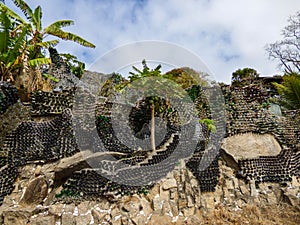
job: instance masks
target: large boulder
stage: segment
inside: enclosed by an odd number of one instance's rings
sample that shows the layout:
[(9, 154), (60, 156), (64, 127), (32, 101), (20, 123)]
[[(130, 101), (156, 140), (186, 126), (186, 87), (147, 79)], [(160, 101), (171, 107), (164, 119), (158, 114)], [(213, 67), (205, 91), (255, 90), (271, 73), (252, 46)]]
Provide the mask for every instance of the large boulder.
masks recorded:
[(225, 152), (233, 157), (236, 161), (240, 160), (257, 158), (260, 156), (274, 156), (278, 155), (281, 151), (281, 147), (273, 135), (267, 134), (244, 133), (245, 134), (240, 134), (228, 137), (223, 140), (222, 144), (222, 148)]

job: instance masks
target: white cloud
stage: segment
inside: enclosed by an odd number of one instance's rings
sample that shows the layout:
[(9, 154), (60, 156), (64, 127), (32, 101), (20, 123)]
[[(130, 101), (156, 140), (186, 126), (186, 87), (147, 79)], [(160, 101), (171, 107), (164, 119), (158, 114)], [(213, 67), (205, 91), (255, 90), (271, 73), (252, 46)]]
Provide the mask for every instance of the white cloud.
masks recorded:
[(26, 0), (33, 8), (40, 3), (44, 12), (44, 24), (46, 25), (56, 20), (63, 19), (73, 19), (76, 25), (67, 29), (77, 34), (96, 44), (97, 49), (89, 49), (67, 42), (62, 42), (57, 49), (61, 51), (73, 53), (89, 64), (108, 51), (121, 45), (135, 41), (150, 40), (168, 41), (182, 46), (192, 51), (200, 57), (212, 71), (218, 81), (229, 82), (232, 72), (239, 68), (250, 67), (257, 69), (263, 75), (268, 75), (279, 73), (275, 62), (268, 60), (264, 48), (267, 43), (271, 43), (281, 39), (280, 32), (287, 23), (288, 16), (295, 14), (300, 5), (299, 0), (253, 0), (249, 1), (229, 0), (190, 0), (186, 1), (178, 0), (150, 0), (146, 1), (138, 0), (54, 0), (48, 1)]

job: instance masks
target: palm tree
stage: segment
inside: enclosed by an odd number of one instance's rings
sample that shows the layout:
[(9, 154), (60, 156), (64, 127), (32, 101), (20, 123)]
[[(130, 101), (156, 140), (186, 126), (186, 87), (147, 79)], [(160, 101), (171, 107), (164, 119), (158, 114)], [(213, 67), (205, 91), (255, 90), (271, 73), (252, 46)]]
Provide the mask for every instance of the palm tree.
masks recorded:
[[(45, 57), (44, 50), (56, 46), (59, 42), (59, 40), (70, 40), (86, 47), (94, 48), (96, 46), (75, 34), (61, 30), (64, 27), (75, 24), (72, 20), (60, 20), (55, 22), (44, 28), (42, 26), (42, 8), (39, 6), (32, 10), (24, 0), (13, 0), (13, 2), (25, 15), (26, 19), (24, 19), (4, 4), (5, 3), (0, 2), (0, 67), (0, 78), (6, 80), (10, 77), (13, 82), (15, 77), (19, 80), (15, 82), (16, 86), (24, 87), (29, 93), (35, 90), (29, 87), (28, 80), (32, 80), (34, 82), (43, 80), (41, 77), (40, 73), (29, 74), (28, 71), (29, 67), (34, 68), (35, 72), (39, 70), (40, 65), (47, 65), (51, 64), (51, 59)], [(45, 38), (50, 35), (58, 38), (49, 41), (45, 41)], [(41, 78), (35, 79), (36, 74)]]
[(275, 86), (278, 92), (282, 97), (281, 103), (287, 108), (290, 109), (300, 109), (300, 74), (295, 73), (291, 73), (283, 76), (283, 82), (282, 84), (274, 83)]
[[(53, 47), (59, 43), (59, 39), (73, 41), (86, 47), (94, 48), (96, 46), (75, 34), (63, 31), (61, 28), (75, 24), (72, 20), (60, 20), (53, 23), (43, 29), (41, 21), (42, 19), (42, 8), (39, 6), (33, 11), (24, 0), (13, 0), (13, 3), (22, 10), (28, 22), (21, 17), (3, 3), (0, 2), (1, 17), (0, 22), (0, 38), (1, 46), (0, 52), (2, 55), (9, 50), (16, 55), (22, 55), (21, 60), (17, 61), (23, 64), (23, 67), (30, 66), (35, 67), (42, 64), (50, 64), (51, 60), (45, 57), (42, 51), (44, 49), (48, 49), (49, 47)], [(8, 49), (10, 42), (14, 42), (12, 38), (18, 39), (18, 45), (10, 49)], [(43, 41), (49, 35), (60, 38), (49, 41)], [(18, 64), (15, 60), (13, 64)], [(8, 70), (10, 67), (10, 63), (7, 68)], [(25, 61), (28, 65), (24, 65)], [(18, 49), (15, 47), (22, 47)], [(23, 41), (22, 45), (19, 44)]]
[(13, 2), (17, 7), (21, 9), (24, 14), (29, 22), (30, 26), (28, 35), (29, 39), (31, 57), (32, 59), (41, 57), (41, 49), (46, 48), (53, 47), (58, 44), (59, 40), (56, 39), (44, 42), (43, 40), (49, 35), (51, 35), (63, 40), (68, 40), (73, 41), (77, 43), (86, 47), (94, 48), (96, 46), (77, 35), (69, 32), (63, 31), (62, 28), (68, 26), (73, 25), (75, 21), (69, 20), (60, 20), (53, 23), (43, 29), (42, 26), (42, 10), (40, 6), (36, 7), (34, 11), (32, 10), (24, 0), (13, 0)]
[(25, 41), (27, 33), (28, 25), (24, 25), (23, 27), (16, 26), (21, 22), (23, 22), (22, 18), (18, 16), (18, 15), (1, 3), (0, 4), (0, 76), (1, 80), (5, 80), (12, 79), (12, 72), (20, 67), (20, 61), (21, 63), (24, 56), (26, 41)]
[[(134, 72), (130, 72), (129, 80), (129, 84), (137, 80), (141, 79), (141, 80), (143, 84), (143, 80), (141, 78), (152, 77), (163, 77), (160, 70), (162, 65), (158, 65), (155, 69), (150, 69), (147, 65), (145, 60), (142, 61), (143, 69), (144, 70), (140, 70), (134, 66), (133, 65), (133, 69), (136, 71)], [(151, 141), (152, 151), (156, 151), (155, 131), (155, 111), (160, 109), (159, 108), (159, 98), (155, 96), (151, 96), (153, 97), (147, 97), (146, 100), (148, 104), (149, 106), (150, 104), (151, 116), (151, 133), (150, 137)], [(147, 95), (147, 90), (145, 90), (145, 94)], [(144, 88), (146, 87), (141, 87)]]

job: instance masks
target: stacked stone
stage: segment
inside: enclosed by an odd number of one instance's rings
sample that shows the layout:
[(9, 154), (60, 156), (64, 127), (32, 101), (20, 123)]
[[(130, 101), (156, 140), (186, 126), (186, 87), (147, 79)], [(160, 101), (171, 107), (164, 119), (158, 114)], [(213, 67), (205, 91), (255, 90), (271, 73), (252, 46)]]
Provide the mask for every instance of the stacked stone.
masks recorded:
[(0, 150), (0, 167), (5, 167), (3, 166), (16, 164), (19, 162), (16, 162), (12, 149), (16, 148), (17, 144), (14, 140), (15, 140), (15, 138), (16, 132), (14, 131), (6, 135), (6, 136), (3, 142), (2, 147)]
[[(116, 151), (124, 153), (128, 153), (128, 158), (135, 158), (131, 156), (136, 155), (136, 153), (140, 147), (137, 143), (130, 143), (133, 144), (129, 147), (124, 144), (126, 140), (129, 140), (133, 138), (132, 135), (134, 135), (138, 138), (144, 139), (150, 136), (150, 129), (143, 129), (143, 125), (150, 123), (150, 113), (151, 112), (147, 113), (146, 105), (142, 102), (140, 103), (138, 108), (133, 106), (130, 112), (129, 118), (123, 118), (125, 115), (123, 113), (128, 105), (120, 103), (107, 102), (97, 107), (98, 111), (96, 112), (97, 118), (97, 129), (100, 137), (107, 151)], [(156, 146), (157, 152), (153, 157), (147, 164), (157, 163), (167, 158), (172, 153), (173, 149), (168, 145), (172, 135), (178, 131), (178, 127), (172, 123), (170, 118), (164, 118), (160, 121), (167, 120), (165, 124), (161, 124), (161, 126), (166, 125), (166, 132), (164, 137), (162, 141)], [(113, 126), (111, 117), (112, 115), (111, 111), (112, 109), (121, 113), (114, 115), (121, 121), (117, 125), (119, 130), (124, 131), (126, 129), (121, 126), (127, 126), (134, 131), (133, 133), (125, 132), (122, 133), (122, 137), (117, 137)], [(151, 152), (151, 146), (146, 146), (150, 149), (143, 149), (143, 152), (147, 155), (150, 150)], [(176, 136), (171, 138), (173, 143), (178, 142), (178, 136)], [(123, 122), (128, 120), (127, 125)], [(133, 162), (127, 162), (130, 164), (134, 164)], [(103, 112), (99, 112), (100, 109)], [(175, 145), (173, 148), (177, 147)], [(122, 138), (121, 140), (118, 138)]]
[(255, 99), (251, 99), (247, 94), (249, 94), (252, 96), (257, 96), (251, 92), (247, 92), (247, 90), (235, 88), (225, 89), (223, 88), (224, 97), (225, 99), (225, 103), (227, 114), (227, 132), (226, 132), (228, 136), (234, 135), (240, 133), (251, 132), (255, 132), (256, 128), (255, 124), (256, 124), (257, 115), (261, 109), (259, 101), (255, 101)]
[(15, 104), (10, 106), (6, 111), (5, 113), (1, 114), (0, 115), (0, 149), (2, 148), (5, 138), (7, 135), (17, 128), (18, 125), (23, 121), (27, 121), (31, 119), (31, 117), (30, 110), (28, 106), (24, 106), (20, 101)]
[[(204, 154), (206, 144), (205, 141), (203, 141), (198, 143), (196, 150), (193, 155), (188, 161), (186, 164), (187, 167), (193, 174), (197, 179), (199, 183), (201, 193), (202, 192), (214, 192), (217, 185), (219, 181), (220, 174), (218, 161), (219, 157), (218, 153), (217, 156), (206, 154), (204, 159)], [(206, 160), (208, 162), (203, 162), (202, 160)]]
[(245, 100), (249, 103), (249, 102), (256, 101), (260, 104), (266, 102), (269, 97), (269, 94), (263, 89), (258, 86), (247, 86), (243, 88), (243, 96), (245, 96)]
[(205, 124), (201, 124), (202, 128), (202, 133), (204, 136), (198, 143), (195, 151), (191, 159), (187, 162), (187, 166), (198, 180), (201, 192), (214, 192), (218, 183), (220, 175), (218, 160), (219, 158), (219, 154), (220, 144), (226, 132), (226, 115), (224, 99), (221, 92), (218, 87), (207, 87), (209, 88), (204, 88), (201, 94), (195, 101), (196, 108), (198, 109), (198, 117), (202, 119), (207, 118), (212, 119), (214, 124), (216, 128), (216, 132), (209, 132)]
[[(300, 138), (299, 125), (288, 117), (278, 117), (267, 110), (267, 102), (268, 96), (262, 88), (252, 86), (248, 88), (228, 87), (224, 86), (222, 90), (225, 98), (227, 115), (227, 135), (229, 136), (240, 133), (250, 132), (264, 134), (266, 133), (271, 134), (277, 139), (281, 146), (288, 149), (294, 149), (299, 142)], [(297, 165), (299, 159), (299, 155), (290, 150), (283, 150), (278, 156), (262, 157), (256, 159), (242, 160), (238, 162), (241, 169), (241, 173), (248, 179), (254, 179), (257, 183), (262, 182), (282, 182), (291, 180), (292, 175), (299, 174), (299, 167)]]
[(290, 119), (291, 120), (295, 120), (295, 123), (296, 121), (299, 125), (300, 121), (300, 110), (287, 110), (283, 111), (283, 113), (285, 117)]
[(199, 95), (195, 100), (195, 106), (198, 113), (198, 117), (201, 119), (209, 118), (211, 115), (208, 99), (207, 98), (204, 90), (201, 88), (199, 91)]
[(30, 161), (46, 161), (58, 159), (70, 156), (79, 151), (76, 142), (72, 128), (70, 111), (65, 110), (63, 114), (50, 121), (42, 122), (38, 122), (26, 121), (21, 123), (11, 134), (6, 136), (3, 147), (1, 150), (1, 154), (5, 157), (8, 153), (13, 156), (14, 160), (20, 160), (22, 165)]
[[(126, 118), (121, 118), (124, 116), (123, 112), (128, 105), (120, 103), (106, 101), (96, 107), (97, 129), (100, 137), (105, 147), (107, 152), (111, 151), (126, 154), (121, 156), (114, 155), (114, 160), (109, 159), (103, 160), (96, 165), (94, 164), (92, 169), (75, 172), (64, 186), (66, 192), (75, 193), (79, 193), (85, 196), (92, 196), (96, 194), (104, 195), (105, 193), (112, 192), (115, 194), (126, 193), (134, 193), (139, 192), (147, 187), (143, 186), (127, 185), (122, 184), (122, 180), (126, 183), (129, 179), (134, 184), (144, 180), (150, 186), (159, 180), (165, 177), (168, 172), (172, 171), (183, 155), (184, 148), (180, 151), (174, 152), (178, 146), (180, 138), (178, 132), (181, 127), (173, 123), (178, 120), (172, 118), (177, 114), (165, 115), (156, 115), (163, 117), (161, 123), (165, 119), (164, 125), (167, 127), (165, 136), (154, 152), (150, 149), (145, 149), (142, 151), (138, 151), (138, 146), (129, 147), (123, 144), (117, 137), (113, 128), (112, 119), (112, 109), (120, 112), (120, 115), (113, 115), (122, 120), (126, 121)], [(140, 102), (137, 107), (133, 107), (130, 113), (129, 124), (127, 124), (136, 134), (144, 127), (140, 125), (146, 124), (150, 122), (150, 112), (147, 118), (145, 102)], [(125, 132), (122, 138), (127, 139), (132, 138), (129, 133)], [(112, 170), (117, 173), (111, 176), (102, 171), (110, 171)], [(124, 123), (118, 123), (119, 129), (123, 130)], [(118, 177), (118, 183), (113, 181)], [(146, 132), (146, 137), (151, 134)]]
[(282, 144), (282, 146), (289, 148), (295, 148), (298, 144), (300, 141), (300, 126), (294, 121), (287, 118), (280, 118), (278, 121), (278, 125), (276, 128), (275, 126), (274, 135), (280, 144)]
[(107, 196), (112, 195), (114, 197), (122, 195), (128, 195), (136, 193), (141, 193), (147, 190), (151, 187), (150, 185), (142, 187), (140, 186), (135, 186), (120, 184), (111, 180), (106, 178), (101, 172), (94, 168), (95, 169), (85, 169), (78, 171), (74, 172), (73, 174), (64, 185), (64, 192), (68, 193), (73, 197), (80, 196), (86, 198), (90, 198)]
[(98, 115), (96, 119), (96, 127), (100, 138), (104, 146), (107, 151), (117, 151), (125, 153), (129, 153), (134, 151), (134, 149), (132, 149), (125, 145), (121, 142), (119, 140), (116, 136), (113, 127), (112, 122), (110, 117), (106, 115)]
[[(100, 104), (96, 108), (96, 118), (97, 130), (100, 137), (107, 151), (116, 151), (116, 148), (119, 152), (130, 153), (138, 150), (141, 147), (136, 143), (131, 143), (131, 146), (129, 147), (124, 144), (128, 140), (132, 139), (133, 135), (139, 138), (144, 139), (150, 136), (150, 128), (144, 125), (150, 124), (150, 111), (146, 109), (146, 105), (140, 102), (139, 107), (132, 107), (128, 105), (120, 103), (114, 102), (105, 102)], [(174, 114), (176, 117), (176, 113), (171, 113), (170, 112), (171, 116), (165, 114), (161, 115), (159, 114), (155, 115), (162, 118), (159, 123), (161, 123), (158, 127), (164, 126), (166, 129), (166, 137), (172, 133), (178, 131), (179, 127), (175, 123)], [(122, 132), (122, 136), (117, 136), (116, 132), (121, 131), (128, 130), (129, 127), (134, 133), (126, 132)], [(124, 110), (125, 112), (129, 106), (131, 109), (128, 118), (124, 118)], [(114, 126), (118, 126), (118, 130), (116, 130)], [(164, 139), (161, 144), (162, 144), (166, 141)], [(114, 110), (113, 116), (111, 110)], [(148, 150), (147, 148), (142, 150)]]
[(250, 180), (255, 180), (256, 183), (265, 182), (278, 182), (276, 183), (291, 181), (293, 176), (300, 177), (300, 166), (299, 168), (300, 160), (300, 154), (294, 151), (290, 150), (283, 150), (279, 155), (275, 156), (262, 156), (256, 159), (239, 160), (239, 165), (243, 176)]
[[(7, 121), (7, 113), (10, 113), (8, 108), (16, 108), (12, 106), (16, 106), (19, 98), (16, 88), (10, 84), (5, 82), (0, 82), (0, 124), (1, 132), (0, 142), (1, 140), (0, 147), (0, 206), (5, 196), (11, 194), (14, 188), (14, 182), (16, 178), (18, 173), (17, 169), (16, 162), (14, 162), (14, 158), (11, 151), (7, 151), (3, 149), (7, 146), (13, 147), (12, 141), (14, 137), (14, 133), (12, 131), (15, 125), (14, 123), (13, 125), (9, 124), (13, 121)], [(11, 117), (10, 120), (17, 120), (18, 118)]]
[[(156, 150), (157, 154), (153, 155), (149, 160), (146, 160), (145, 152), (132, 153), (125, 156), (119, 157), (115, 156), (114, 158), (108, 157), (101, 160), (96, 163), (93, 163), (93, 169), (84, 169), (80, 171), (76, 171), (68, 180), (64, 186), (64, 192), (68, 193), (79, 194), (84, 197), (91, 197), (104, 196), (112, 193), (115, 196), (126, 194), (140, 193), (147, 190), (159, 180), (165, 177), (167, 173), (173, 170), (179, 159), (174, 156), (170, 156), (176, 147), (178, 139), (178, 135), (171, 142), (160, 147)], [(144, 180), (146, 185), (135, 185)], [(114, 174), (110, 175), (109, 173), (114, 171)], [(126, 182), (130, 181), (131, 186)], [(168, 161), (164, 161), (167, 157)]]
[(17, 102), (19, 98), (18, 93), (15, 87), (12, 85), (8, 83), (4, 82), (0, 82), (0, 114), (3, 114), (8, 108), (10, 106), (16, 103), (18, 103)]
[[(166, 114), (156, 114), (166, 126), (166, 134), (154, 153), (149, 150), (138, 152), (139, 146), (128, 146), (122, 143), (115, 133), (112, 118), (112, 110), (123, 112), (128, 105), (114, 102), (104, 101), (96, 106), (96, 112), (92, 115), (96, 120), (96, 128), (106, 151), (125, 153), (125, 156), (114, 156), (115, 161), (111, 162), (109, 158), (93, 168), (75, 172), (64, 186), (66, 191), (75, 194), (81, 194), (85, 196), (103, 195), (109, 192), (122, 194), (139, 192), (145, 187), (119, 184), (111, 180), (117, 178), (102, 173), (114, 167), (117, 173), (113, 175), (125, 180), (152, 180), (154, 185), (158, 178), (162, 178), (175, 167), (177, 161), (188, 156), (184, 152), (187, 148), (187, 143), (180, 144), (180, 139), (187, 139), (188, 134), (179, 134), (185, 124), (180, 124), (176, 110)], [(0, 155), (0, 167), (4, 177), (0, 182), (0, 187), (4, 195), (12, 190), (13, 181), (6, 179), (6, 174), (11, 172), (13, 178), (17, 176), (16, 168), (30, 161), (42, 160), (46, 161), (53, 160), (69, 156), (78, 151), (72, 128), (70, 111), (66, 110), (60, 116), (51, 121), (42, 123), (24, 122), (7, 138)], [(293, 146), (299, 142), (299, 129), (294, 127), (293, 123), (285, 118), (279, 119), (268, 112), (262, 105), (266, 100), (265, 94), (258, 89), (236, 88), (223, 88), (225, 98), (228, 122), (227, 132), (229, 136), (237, 133), (252, 132), (274, 134), (282, 145)], [(290, 180), (292, 176), (299, 176), (299, 163), (300, 155), (288, 150), (275, 157), (262, 157), (252, 160), (243, 160), (239, 162), (242, 171), (245, 176), (258, 182), (270, 181), (275, 182)], [(220, 176), (218, 161), (219, 154), (205, 154), (206, 145), (214, 152), (219, 149), (220, 137), (213, 134), (209, 135), (204, 125), (201, 131), (208, 135), (200, 140), (193, 155), (187, 162), (187, 166), (199, 181), (201, 193), (214, 191)], [(37, 109), (36, 114), (43, 114), (60, 113), (66, 108), (71, 108), (71, 97), (73, 103), (73, 94), (70, 98), (66, 97), (69, 93), (37, 93), (33, 98), (33, 104)], [(138, 138), (144, 139), (150, 136), (149, 130), (143, 128), (145, 124), (149, 124), (151, 119), (144, 101), (131, 109), (129, 124), (118, 124), (120, 130), (124, 130), (126, 125), (130, 127)], [(204, 114), (214, 120), (218, 134), (222, 132), (223, 110), (214, 106), (211, 108), (207, 108)], [(84, 127), (88, 133), (92, 129), (90, 125), (84, 125), (86, 121), (81, 120), (79, 126)], [(216, 103), (220, 104), (217, 94), (213, 93), (210, 100)], [(130, 133), (124, 132), (122, 138), (126, 140), (132, 138)], [(84, 108), (76, 107), (80, 114), (86, 115)], [(199, 98), (195, 101), (199, 108), (204, 100)], [(119, 119), (126, 121), (121, 112)], [(94, 109), (92, 105), (83, 104), (89, 108)], [(175, 152), (178, 147), (182, 151)], [(184, 114), (187, 118), (191, 114)]]

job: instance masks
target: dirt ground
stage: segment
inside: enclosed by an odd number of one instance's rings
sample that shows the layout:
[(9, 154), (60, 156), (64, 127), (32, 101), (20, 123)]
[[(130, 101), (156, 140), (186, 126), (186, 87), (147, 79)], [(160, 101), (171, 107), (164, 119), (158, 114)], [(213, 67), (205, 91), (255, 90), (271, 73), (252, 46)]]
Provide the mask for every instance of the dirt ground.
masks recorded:
[(226, 224), (231, 225), (249, 224), (250, 225), (300, 225), (300, 208), (291, 207), (291, 206), (285, 204), (278, 206), (272, 206), (260, 208), (256, 206), (246, 206), (240, 210), (234, 211), (230, 211), (220, 207), (213, 211), (205, 215), (200, 215), (200, 221), (203, 221), (203, 224), (220, 225)]

